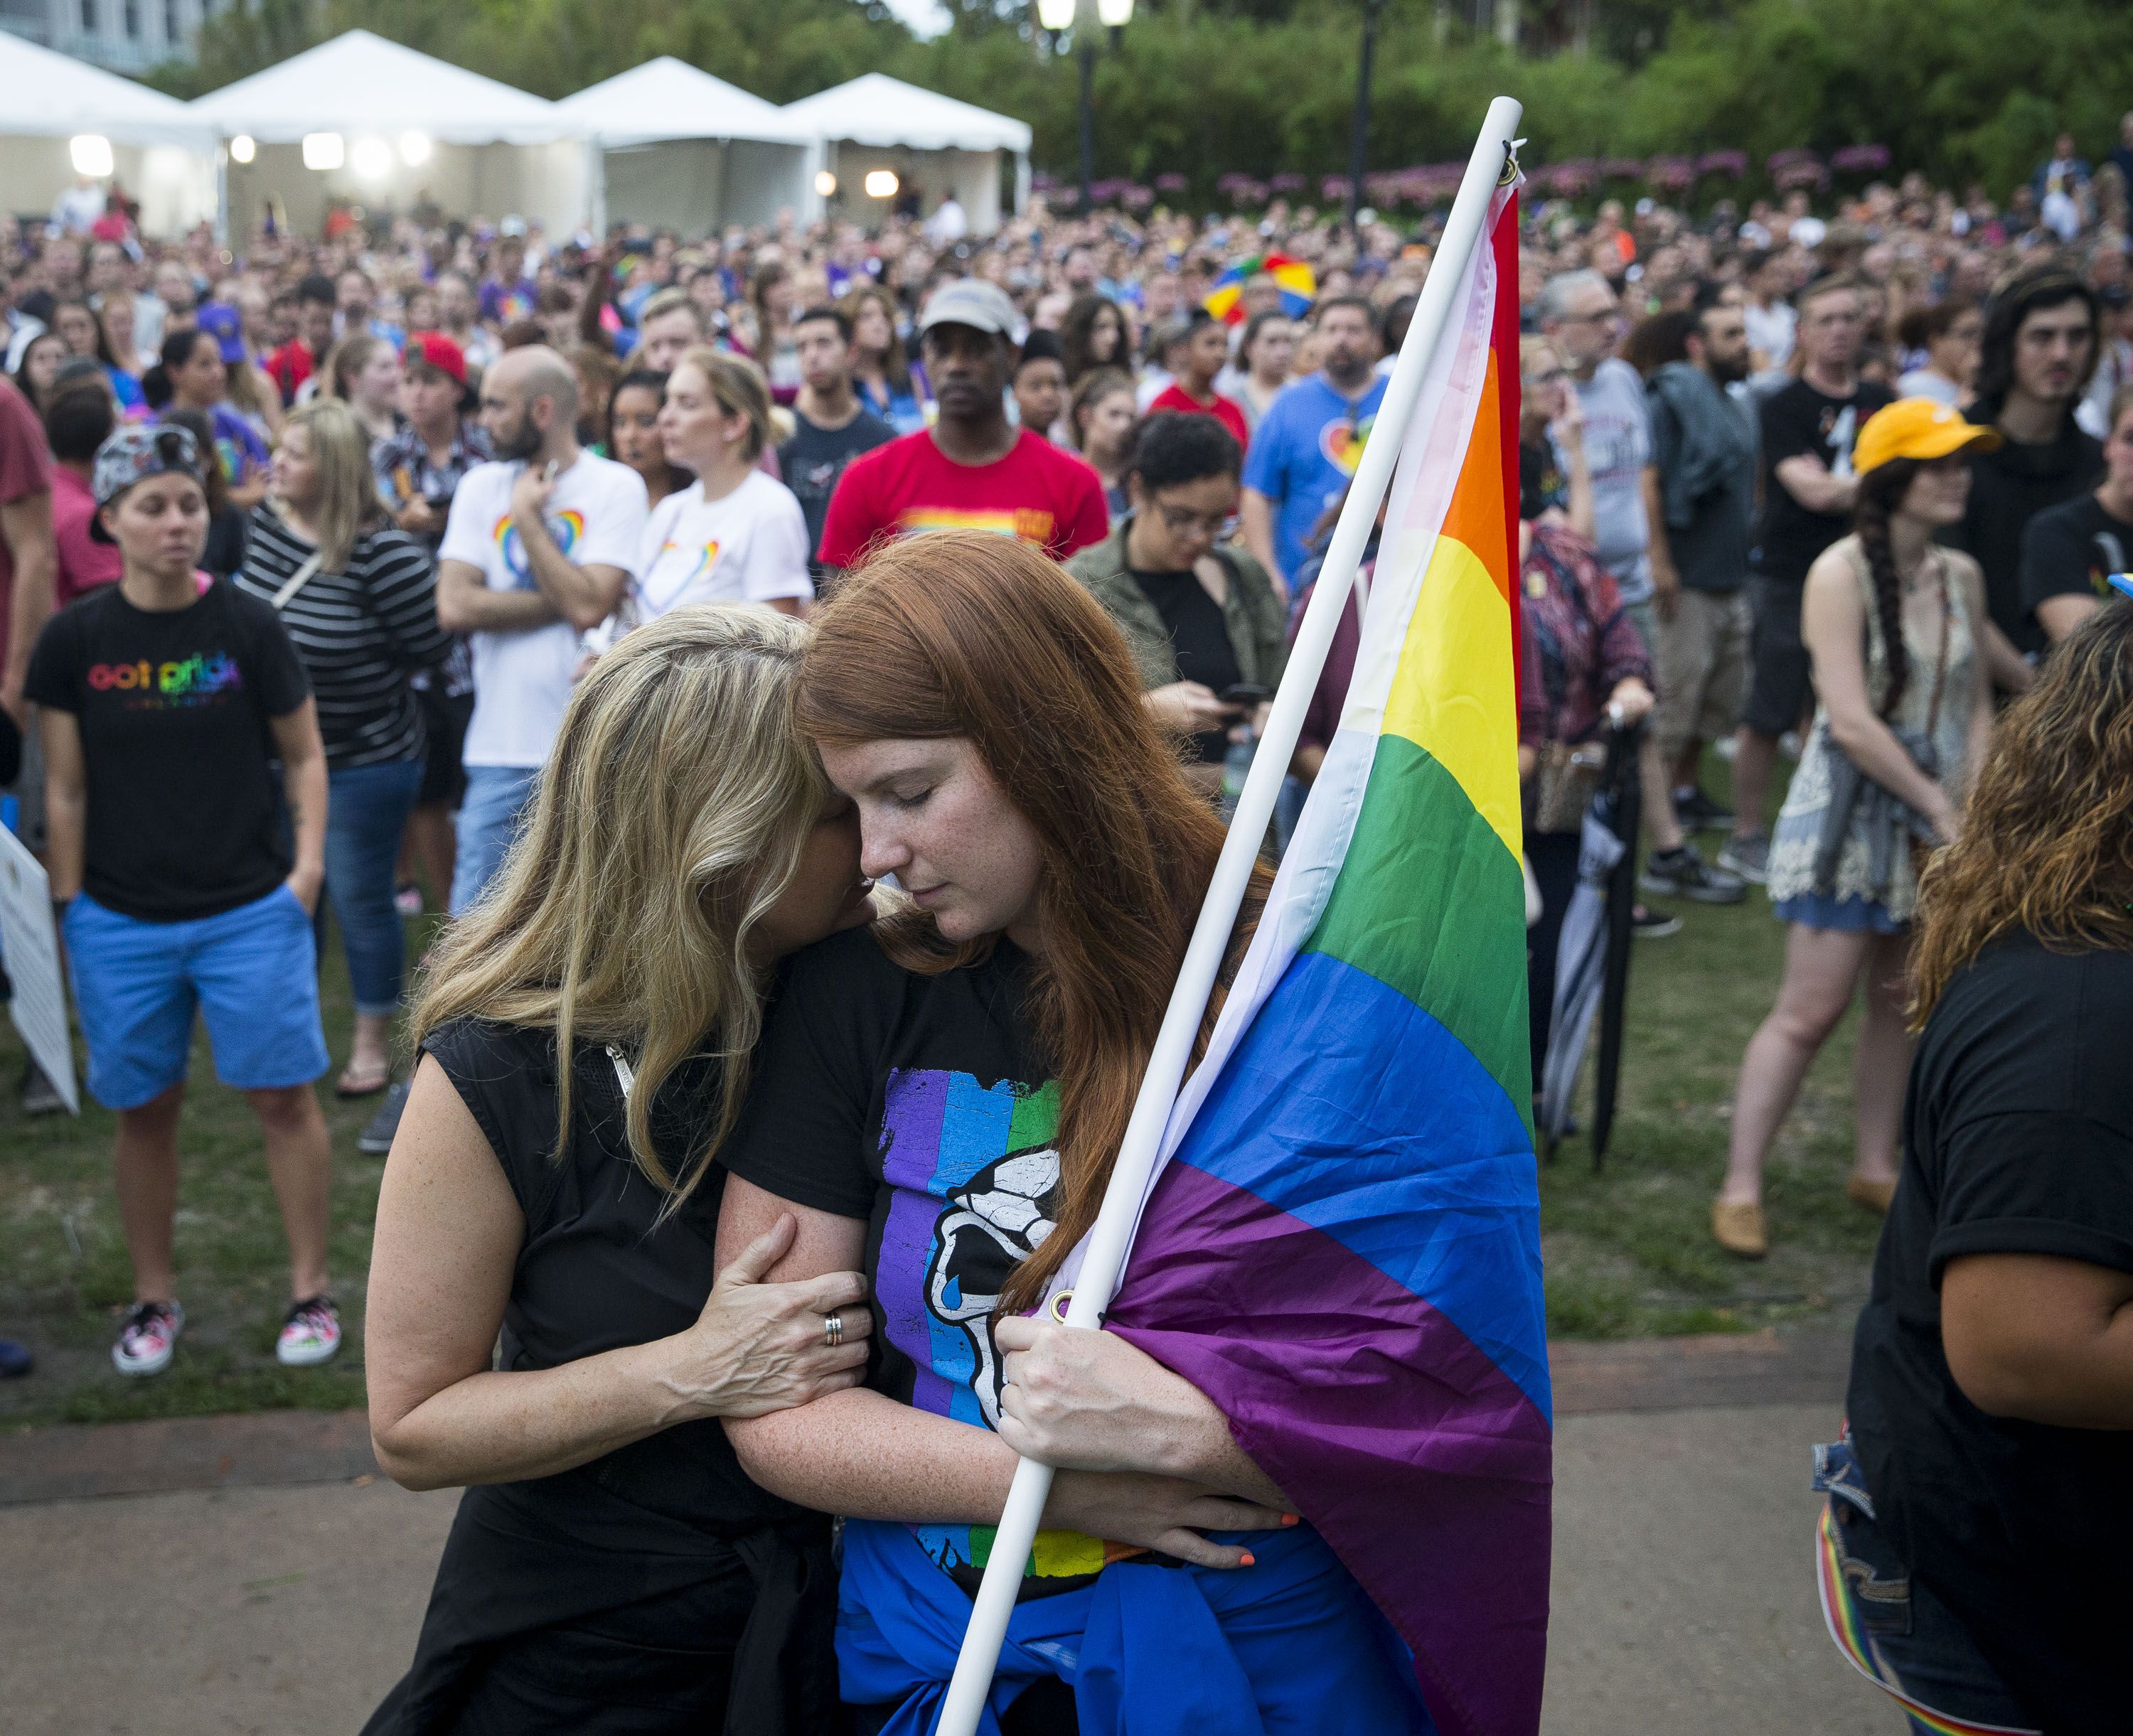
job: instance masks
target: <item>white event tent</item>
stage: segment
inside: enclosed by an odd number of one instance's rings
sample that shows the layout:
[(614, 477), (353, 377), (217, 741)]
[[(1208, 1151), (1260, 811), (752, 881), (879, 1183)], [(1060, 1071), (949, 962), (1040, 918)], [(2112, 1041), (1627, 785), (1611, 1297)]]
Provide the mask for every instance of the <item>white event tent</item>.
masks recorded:
[(247, 228), (264, 200), (275, 199), (295, 233), (317, 233), (331, 196), (406, 210), (426, 197), (450, 214), (524, 216), (559, 235), (575, 229), (585, 219), (589, 200), (583, 136), (546, 99), (355, 29), (195, 101), (189, 111), (229, 144), (225, 206), (233, 231)]
[(804, 221), (820, 205), (812, 185), (821, 153), (819, 137), (777, 106), (672, 56), (662, 56), (563, 99), (555, 105), (559, 114), (592, 144), (591, 228), (602, 233), (609, 222), (640, 223), (697, 235), (728, 224), (768, 225), (786, 209)]
[(142, 225), (149, 233), (175, 234), (215, 214), (211, 136), (182, 102), (0, 30), (0, 206), (21, 214), (43, 214), (79, 172), (118, 180), (141, 204)]
[(1008, 152), (1014, 161), (1014, 208), (1018, 213), (1027, 203), (1031, 128), (1028, 124), (878, 73), (871, 73), (785, 106), (782, 113), (827, 142), (826, 168), (836, 177), (836, 192), (848, 210), (860, 213), (868, 176), (886, 170), (896, 175), (900, 189), (917, 190), (923, 213), (928, 214), (951, 191), (965, 210), (972, 233), (989, 233), (1000, 224), (1000, 154)]

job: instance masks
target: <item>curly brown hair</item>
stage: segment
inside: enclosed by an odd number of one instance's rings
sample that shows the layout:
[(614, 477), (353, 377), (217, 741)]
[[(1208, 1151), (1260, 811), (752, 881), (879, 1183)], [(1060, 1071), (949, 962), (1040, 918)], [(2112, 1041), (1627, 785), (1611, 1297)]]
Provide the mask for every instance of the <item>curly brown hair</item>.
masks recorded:
[(1911, 978), (1910, 1019), (1918, 1029), (1953, 978), (1985, 945), (2011, 930), (2025, 931), (2054, 950), (2133, 949), (2133, 606), (2117, 602), (2102, 609), (2055, 650), (2036, 686), (2004, 714), (1969, 797), (1961, 839), (1937, 855), (1922, 878)]

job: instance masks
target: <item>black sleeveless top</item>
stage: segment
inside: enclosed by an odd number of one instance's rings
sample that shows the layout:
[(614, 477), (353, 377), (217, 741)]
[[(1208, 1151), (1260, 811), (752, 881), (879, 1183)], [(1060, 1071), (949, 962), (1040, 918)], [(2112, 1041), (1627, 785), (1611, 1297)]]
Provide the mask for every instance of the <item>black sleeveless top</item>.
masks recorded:
[[(366, 1726), (366, 1736), (475, 1728), (575, 1729), (614, 1735), (700, 1729), (798, 1733), (823, 1729), (836, 1713), (830, 1519), (773, 1496), (748, 1479), (716, 1418), (676, 1426), (561, 1474), (467, 1489), (447, 1543), (412, 1668)], [(569, 1136), (558, 1161), (556, 1059), (553, 1033), (464, 1018), (438, 1028), (424, 1045), (480, 1126), (526, 1220), (501, 1336), (501, 1369), (537, 1370), (675, 1334), (696, 1321), (713, 1284), (720, 1171), (662, 1224), (662, 1196), (638, 1169), (628, 1149), (622, 1085), (604, 1050), (581, 1046), (574, 1060)], [(653, 1104), (653, 1145), (670, 1171), (678, 1171), (709, 1121), (718, 1064), (706, 1060), (677, 1068)]]

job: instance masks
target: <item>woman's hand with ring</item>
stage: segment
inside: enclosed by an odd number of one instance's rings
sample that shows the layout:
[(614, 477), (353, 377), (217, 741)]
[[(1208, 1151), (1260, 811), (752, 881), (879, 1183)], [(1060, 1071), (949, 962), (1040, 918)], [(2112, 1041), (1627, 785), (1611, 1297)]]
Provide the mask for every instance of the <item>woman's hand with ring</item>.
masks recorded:
[[(782, 1214), (774, 1224), (724, 1267), (696, 1325), (663, 1342), (673, 1354), (660, 1379), (674, 1400), (667, 1424), (713, 1416), (752, 1417), (797, 1406), (859, 1383), (867, 1358), (872, 1313), (862, 1306), (867, 1295), (866, 1278), (858, 1272), (832, 1272), (799, 1282), (769, 1283), (764, 1278), (790, 1249), (798, 1226), (791, 1214)], [(840, 1324), (833, 1339), (826, 1325), (832, 1312)]]

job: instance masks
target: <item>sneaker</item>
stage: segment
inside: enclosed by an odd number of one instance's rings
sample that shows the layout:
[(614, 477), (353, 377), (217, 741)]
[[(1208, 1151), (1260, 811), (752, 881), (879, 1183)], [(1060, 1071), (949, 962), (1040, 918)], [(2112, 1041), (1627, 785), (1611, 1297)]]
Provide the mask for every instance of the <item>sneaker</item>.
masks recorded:
[(161, 1373), (169, 1365), (185, 1318), (181, 1306), (176, 1302), (147, 1301), (135, 1304), (128, 1313), (111, 1354), (115, 1368), (124, 1376), (148, 1376)]
[(1767, 834), (1757, 832), (1736, 834), (1730, 838), (1717, 856), (1717, 866), (1746, 882), (1760, 886), (1768, 883), (1768, 859), (1771, 840)]
[(1645, 892), (1712, 904), (1729, 904), (1741, 902), (1746, 896), (1746, 886), (1739, 876), (1706, 866), (1694, 846), (1685, 843), (1672, 851), (1651, 853), (1639, 878), (1639, 887)]
[(341, 1330), (336, 1309), (330, 1297), (323, 1294), (292, 1304), (276, 1342), (276, 1359), (282, 1365), (294, 1367), (314, 1366), (328, 1361), (337, 1354), (341, 1344)]
[(394, 894), (394, 905), (397, 913), (403, 918), (415, 918), (423, 913), (423, 897), (419, 886), (409, 885), (399, 888)]
[(1673, 798), (1678, 823), (1684, 830), (1694, 832), (1732, 830), (1737, 818), (1733, 812), (1712, 800), (1699, 787), (1684, 792), (1676, 791)]
[(1633, 935), (1637, 938), (1654, 939), (1668, 937), (1678, 932), (1683, 925), (1678, 916), (1658, 912), (1640, 905), (1633, 908), (1631, 917)]
[(409, 1094), (410, 1083), (403, 1080), (392, 1084), (381, 1104), (361, 1131), (356, 1144), (359, 1152), (367, 1156), (383, 1157), (389, 1152)]
[(66, 1104), (42, 1069), (31, 1061), (26, 1072), (20, 1097), (21, 1112), (26, 1117), (35, 1117), (55, 1113), (65, 1110)]

